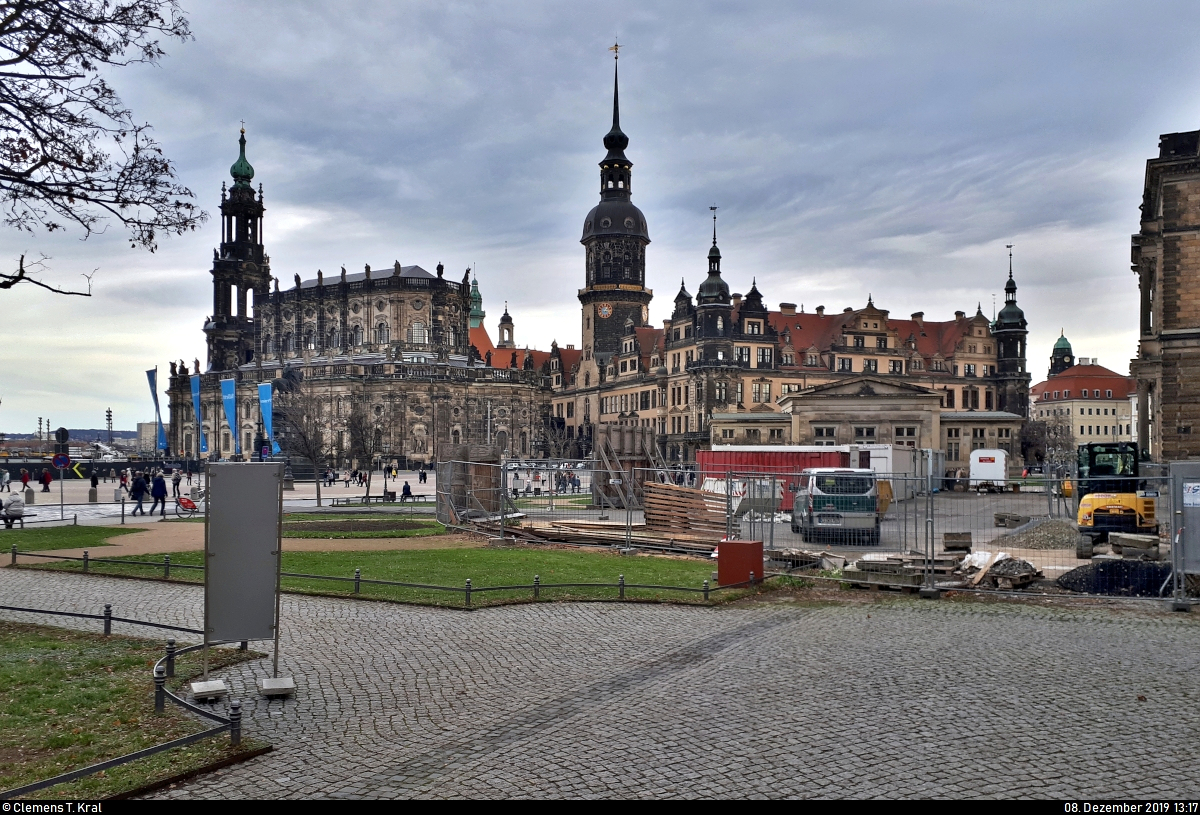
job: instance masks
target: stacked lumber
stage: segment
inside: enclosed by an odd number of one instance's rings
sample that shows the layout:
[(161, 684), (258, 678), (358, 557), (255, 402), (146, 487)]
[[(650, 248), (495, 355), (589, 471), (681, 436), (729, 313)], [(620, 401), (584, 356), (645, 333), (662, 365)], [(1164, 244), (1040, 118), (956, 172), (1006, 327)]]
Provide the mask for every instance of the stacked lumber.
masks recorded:
[(676, 536), (689, 534), (716, 541), (726, 534), (726, 501), (725, 496), (680, 486), (648, 482), (644, 483), (644, 500), (645, 528), (647, 532), (656, 532)]
[[(560, 521), (540, 526), (527, 525), (521, 528), (522, 537), (550, 542), (623, 545), (627, 539), (624, 525), (579, 521)], [(650, 531), (640, 524), (630, 528), (628, 540), (634, 548), (660, 549), (709, 555), (716, 546), (716, 540), (687, 533), (677, 533), (665, 534), (659, 531)]]

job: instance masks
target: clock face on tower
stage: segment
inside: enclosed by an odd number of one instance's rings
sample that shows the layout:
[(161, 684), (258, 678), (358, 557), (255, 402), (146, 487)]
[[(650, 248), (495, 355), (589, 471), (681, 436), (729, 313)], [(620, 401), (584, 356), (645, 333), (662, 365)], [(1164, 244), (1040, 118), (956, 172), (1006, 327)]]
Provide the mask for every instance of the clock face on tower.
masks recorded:
[(600, 303), (597, 308), (597, 313), (600, 318), (606, 319), (612, 316), (613, 309), (610, 303)]

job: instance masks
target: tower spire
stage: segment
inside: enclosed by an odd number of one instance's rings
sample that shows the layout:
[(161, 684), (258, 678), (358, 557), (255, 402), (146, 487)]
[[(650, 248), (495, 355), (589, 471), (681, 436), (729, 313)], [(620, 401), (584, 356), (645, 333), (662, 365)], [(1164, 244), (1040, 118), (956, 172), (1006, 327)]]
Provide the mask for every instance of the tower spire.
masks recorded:
[(717, 221), (717, 213), (718, 207), (715, 205), (709, 207), (712, 212), (713, 224), (713, 246), (715, 247), (717, 244), (716, 225)]
[(619, 121), (619, 80), (617, 62), (620, 45), (616, 43), (609, 50), (614, 51), (614, 85), (613, 118), (612, 128), (603, 140), (604, 145), (609, 151), (608, 159), (624, 158), (623, 151), (628, 145), (628, 137), (622, 132)]

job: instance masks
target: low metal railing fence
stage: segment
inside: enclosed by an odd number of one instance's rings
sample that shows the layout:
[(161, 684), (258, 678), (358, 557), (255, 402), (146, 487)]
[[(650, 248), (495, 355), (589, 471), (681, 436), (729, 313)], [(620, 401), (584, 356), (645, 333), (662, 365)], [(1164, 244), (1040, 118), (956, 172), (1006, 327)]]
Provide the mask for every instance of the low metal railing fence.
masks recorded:
[[(751, 576), (749, 581), (724, 585), (714, 585), (712, 581), (704, 580), (701, 586), (680, 586), (633, 583), (626, 582), (622, 573), (615, 582), (588, 582), (546, 583), (541, 581), (540, 575), (534, 575), (531, 583), (490, 586), (476, 586), (468, 577), (462, 586), (449, 586), (363, 577), (361, 568), (356, 568), (353, 576), (282, 572), (280, 577), (301, 580), (309, 580), (352, 585), (351, 596), (361, 596), (363, 586), (377, 586), (462, 595), (464, 608), (471, 608), (473, 595), (505, 591), (529, 593), (531, 600), (539, 600), (543, 591), (566, 589), (612, 590), (618, 600), (639, 599), (626, 597), (626, 590), (668, 591), (684, 594), (702, 595), (705, 601), (709, 600), (712, 593), (761, 585), (764, 581), (783, 575), (766, 573)], [(199, 565), (172, 563), (166, 554), (162, 562), (132, 559), (99, 558), (57, 555), (34, 552), (22, 552), (13, 547), (11, 551), (11, 564), (16, 565), (19, 557), (31, 557), (68, 562), (82, 563), (84, 573), (99, 574), (93, 570), (97, 564), (109, 564), (138, 569), (161, 570), (163, 579), (170, 579), (172, 570), (186, 570), (203, 572), (204, 567)], [(158, 624), (110, 618), (115, 621), (154, 626)], [(106, 624), (106, 634), (110, 629), (110, 624)], [(87, 617), (93, 615), (73, 615)]]
[[(0, 791), (0, 800), (7, 800), (81, 778), (166, 751), (185, 746), (228, 732), (231, 746), (240, 746), (242, 734), (242, 713), (240, 699), (230, 700), (229, 716), (225, 716), (189, 702), (166, 687), (166, 680), (175, 676), (175, 661), (177, 657), (205, 648), (204, 642), (179, 649), (172, 637), (167, 642), (164, 656), (157, 660), (153, 668), (154, 700), (156, 714), (164, 713), (167, 699), (191, 713), (216, 722), (216, 726), (199, 732), (18, 787)], [(14, 606), (0, 605), (0, 610), (64, 617), (103, 620), (104, 636), (111, 636), (113, 622), (202, 635), (203, 631), (186, 627), (113, 616), (111, 604), (105, 604), (103, 614), (91, 614)], [(240, 643), (243, 650), (247, 643)]]

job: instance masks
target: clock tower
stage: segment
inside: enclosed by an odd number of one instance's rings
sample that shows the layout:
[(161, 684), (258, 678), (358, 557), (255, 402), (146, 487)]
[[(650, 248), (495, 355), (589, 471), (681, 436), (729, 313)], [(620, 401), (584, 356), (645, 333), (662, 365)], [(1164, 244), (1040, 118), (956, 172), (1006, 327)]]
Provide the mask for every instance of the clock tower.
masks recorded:
[(584, 362), (591, 361), (597, 354), (602, 358), (619, 350), (627, 319), (637, 326), (646, 326), (652, 292), (645, 287), (645, 250), (650, 241), (644, 215), (631, 201), (631, 163), (623, 153), (629, 141), (619, 125), (619, 98), (616, 67), (614, 65), (614, 92), (613, 125), (602, 141), (608, 153), (600, 163), (600, 202), (586, 216), (581, 242), (585, 248), (585, 287), (577, 292), (582, 308), (582, 327)]

